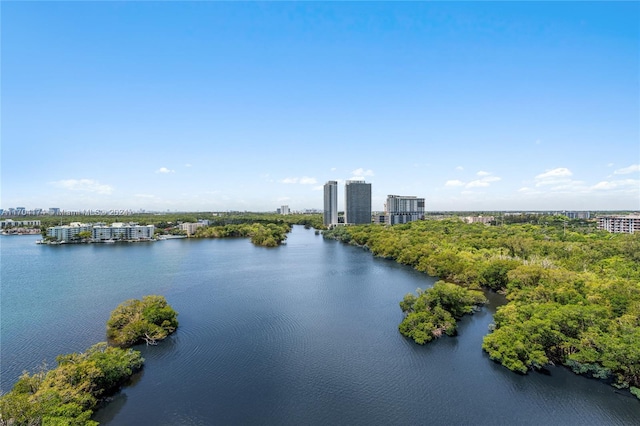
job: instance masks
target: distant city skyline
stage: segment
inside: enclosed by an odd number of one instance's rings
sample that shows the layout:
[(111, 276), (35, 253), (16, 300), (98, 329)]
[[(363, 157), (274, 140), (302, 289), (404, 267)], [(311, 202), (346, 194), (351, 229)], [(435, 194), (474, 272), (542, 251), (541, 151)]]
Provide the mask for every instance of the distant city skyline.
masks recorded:
[[(175, 211), (273, 211), (286, 204), (292, 210), (323, 209), (324, 182), (362, 180), (372, 184), (372, 210), (381, 212), (389, 194), (410, 194), (425, 198), (425, 211), (640, 210), (640, 4), (636, 2), (332, 2), (328, 3), (178, 2), (2, 2), (1, 9), (2, 52), (1, 207)], [(338, 210), (344, 211), (344, 197), (338, 197)]]

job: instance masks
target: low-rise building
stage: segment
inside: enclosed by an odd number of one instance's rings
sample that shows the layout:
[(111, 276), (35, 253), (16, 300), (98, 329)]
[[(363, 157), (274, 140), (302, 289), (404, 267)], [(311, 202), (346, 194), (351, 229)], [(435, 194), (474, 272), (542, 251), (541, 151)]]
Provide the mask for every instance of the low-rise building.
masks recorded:
[(0, 229), (2, 229), (11, 227), (15, 228), (16, 227), (37, 227), (41, 226), (41, 220), (31, 220), (15, 221), (11, 219), (8, 219), (0, 221)]
[(63, 225), (51, 227), (47, 228), (47, 236), (55, 239), (58, 241), (69, 241), (73, 239), (81, 232), (88, 231), (92, 231), (92, 225), (78, 222), (73, 222), (68, 225)]
[(631, 233), (640, 232), (640, 214), (632, 214), (630, 215), (615, 215), (601, 216), (597, 218), (598, 222), (598, 229), (605, 230), (612, 233)]
[(206, 226), (205, 223), (198, 221), (200, 222), (194, 223), (183, 223), (179, 225), (179, 229), (186, 232), (188, 236), (190, 236), (194, 234), (199, 227)]
[(468, 216), (461, 218), (467, 223), (482, 223), (486, 225), (490, 225), (494, 220), (494, 216)]

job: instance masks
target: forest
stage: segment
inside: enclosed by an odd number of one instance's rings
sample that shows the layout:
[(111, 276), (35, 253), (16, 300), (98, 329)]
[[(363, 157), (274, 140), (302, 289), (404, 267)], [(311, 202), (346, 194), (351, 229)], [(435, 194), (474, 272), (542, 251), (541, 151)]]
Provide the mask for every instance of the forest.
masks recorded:
[(132, 344), (142, 341), (154, 344), (175, 330), (177, 326), (176, 313), (166, 302), (163, 296), (146, 296), (141, 300), (132, 299), (121, 304), (112, 312), (107, 324), (107, 334), (118, 346), (113, 346), (106, 342), (100, 342), (88, 348), (85, 352), (60, 355), (56, 358), (57, 366), (49, 371), (44, 364), (40, 370), (31, 374), (25, 371), (10, 391), (0, 397), (0, 426), (32, 426), (41, 425), (64, 426), (94, 426), (99, 423), (90, 419), (93, 412), (105, 399), (117, 391), (130, 380), (133, 374), (142, 369), (145, 360), (139, 351), (131, 349)]
[[(484, 338), (483, 347), (491, 359), (516, 372), (524, 374), (533, 369), (541, 369), (550, 364), (567, 366), (576, 373), (604, 380), (619, 388), (629, 388), (632, 393), (640, 398), (640, 234), (612, 234), (587, 227), (575, 227), (565, 218), (549, 217), (537, 223), (515, 223), (498, 226), (465, 223), (459, 219), (429, 220), (394, 226), (368, 225), (340, 227), (324, 232), (324, 236), (363, 247), (374, 255), (394, 260), (430, 275), (471, 290), (483, 288), (505, 294), (508, 302), (497, 309), (491, 329)], [(406, 298), (400, 303), (407, 319), (411, 315)], [(447, 334), (447, 321), (441, 321), (444, 327), (432, 324)], [(438, 311), (441, 318), (447, 320), (442, 312)], [(417, 299), (411, 295), (407, 301)]]

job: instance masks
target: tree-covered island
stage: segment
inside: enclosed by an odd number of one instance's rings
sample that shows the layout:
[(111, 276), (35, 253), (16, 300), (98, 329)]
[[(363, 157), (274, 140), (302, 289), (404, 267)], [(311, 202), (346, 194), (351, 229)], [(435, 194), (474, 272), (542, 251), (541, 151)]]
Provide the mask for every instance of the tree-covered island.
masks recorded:
[(144, 362), (140, 352), (129, 347), (141, 340), (153, 341), (165, 337), (177, 327), (177, 315), (162, 296), (145, 296), (142, 301), (132, 300), (123, 303), (112, 312), (108, 327), (111, 337), (118, 341), (119, 347), (111, 346), (106, 342), (95, 344), (84, 352), (60, 355), (56, 358), (57, 368), (47, 371), (45, 367), (31, 375), (26, 371), (14, 385), (11, 391), (0, 397), (0, 426), (93, 426), (99, 423), (90, 419), (93, 412), (107, 398), (116, 392), (131, 379), (132, 375), (142, 369)]
[[(525, 374), (532, 369), (540, 369), (549, 364), (564, 365), (576, 373), (605, 380), (620, 388), (629, 388), (634, 395), (640, 396), (640, 234), (615, 234), (575, 225), (564, 217), (542, 217), (536, 223), (517, 223), (498, 226), (465, 223), (456, 219), (430, 220), (389, 227), (373, 225), (338, 227), (324, 233), (325, 237), (364, 247), (374, 255), (391, 259), (451, 283), (470, 289), (480, 286), (506, 295), (507, 303), (497, 309), (490, 332), (484, 337), (483, 348), (493, 360), (516, 372)], [(399, 330), (421, 344), (440, 333), (451, 334), (455, 329), (455, 314), (433, 301), (433, 295), (428, 290), (418, 296), (408, 295), (400, 304), (406, 315)]]

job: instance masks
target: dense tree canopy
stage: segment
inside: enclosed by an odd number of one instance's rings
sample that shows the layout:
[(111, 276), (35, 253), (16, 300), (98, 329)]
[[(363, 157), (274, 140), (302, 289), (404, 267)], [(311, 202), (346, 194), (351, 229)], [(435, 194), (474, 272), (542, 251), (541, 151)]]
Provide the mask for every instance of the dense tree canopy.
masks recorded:
[(42, 370), (31, 375), (25, 372), (16, 383), (11, 391), (0, 398), (0, 425), (52, 425), (89, 426), (99, 424), (90, 418), (100, 399), (116, 390), (130, 378), (132, 374), (142, 368), (144, 361), (139, 351), (110, 347), (104, 342), (93, 346), (83, 353), (75, 353), (58, 356), (56, 368), (49, 371)]
[(576, 372), (610, 380), (617, 386), (628, 387), (635, 393), (640, 385), (640, 234), (612, 234), (585, 226), (573, 226), (572, 221), (541, 217), (536, 223), (515, 223), (502, 226), (487, 226), (480, 224), (468, 224), (455, 219), (421, 221), (392, 227), (371, 225), (336, 228), (325, 232), (325, 236), (365, 247), (375, 255), (396, 260), (433, 276), (472, 288), (483, 286), (506, 294), (509, 303), (499, 308), (494, 318), (493, 331), (484, 338), (483, 349), (495, 360), (512, 370), (523, 373), (550, 363), (566, 365)]
[(467, 289), (460, 286), (442, 281), (438, 281), (434, 286), (425, 291), (419, 290), (417, 297), (412, 294), (407, 294), (399, 305), (405, 314), (405, 318), (399, 326), (400, 333), (413, 339), (416, 343), (423, 344), (430, 341), (434, 338), (440, 337), (443, 333), (451, 336), (456, 334), (457, 329), (456, 320), (464, 315), (473, 313), (477, 306), (486, 303), (486, 299), (480, 291)]
[(118, 346), (127, 347), (143, 341), (154, 344), (158, 340), (162, 340), (175, 331), (178, 325), (177, 314), (167, 303), (163, 296), (152, 295), (144, 296), (142, 300), (132, 299), (125, 301), (113, 310), (107, 324), (107, 337)]

